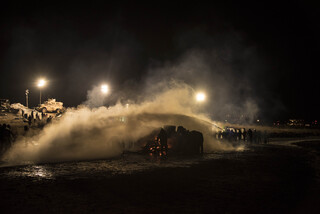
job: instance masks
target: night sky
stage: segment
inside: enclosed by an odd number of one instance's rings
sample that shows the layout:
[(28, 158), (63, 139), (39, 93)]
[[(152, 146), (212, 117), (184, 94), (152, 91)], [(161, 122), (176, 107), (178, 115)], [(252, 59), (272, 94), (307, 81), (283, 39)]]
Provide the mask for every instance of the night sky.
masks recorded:
[[(253, 3), (221, 1), (209, 4), (197, 1), (187, 4), (183, 0), (172, 3), (161, 2), (137, 3), (120, 1), (116, 3), (103, 2), (71, 3), (50, 1), (51, 4), (42, 2), (22, 3), (15, 1), (7, 1), (1, 3), (0, 38), (0, 98), (8, 98), (12, 103), (16, 102), (25, 103), (24, 89), (30, 89), (30, 106), (36, 106), (39, 98), (39, 91), (34, 82), (40, 77), (44, 77), (50, 82), (43, 92), (44, 98), (53, 97), (62, 102), (67, 106), (77, 106), (86, 100), (87, 91), (103, 82), (109, 82), (113, 91), (135, 91), (140, 94), (146, 82), (154, 77), (161, 78), (158, 73), (164, 74), (164, 80), (171, 76), (187, 83), (196, 88), (201, 86), (206, 89), (213, 102), (219, 103), (219, 107), (242, 105), (242, 101), (249, 98), (255, 101), (259, 108), (259, 116), (270, 121), (279, 119), (300, 118), (311, 120), (320, 119), (319, 97), (320, 87), (317, 75), (319, 68), (319, 7), (305, 1), (294, 3), (290, 1), (283, 3), (267, 1), (257, 1)], [(183, 68), (192, 70), (187, 72), (179, 72)], [(222, 90), (224, 84), (228, 89)], [(218, 114), (217, 109), (213, 114)]]

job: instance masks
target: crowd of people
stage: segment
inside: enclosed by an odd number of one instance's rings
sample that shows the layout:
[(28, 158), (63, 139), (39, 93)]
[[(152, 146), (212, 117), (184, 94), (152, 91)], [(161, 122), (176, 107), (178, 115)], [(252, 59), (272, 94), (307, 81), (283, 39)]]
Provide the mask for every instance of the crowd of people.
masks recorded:
[(223, 130), (216, 133), (216, 138), (220, 140), (225, 140), (231, 142), (241, 142), (241, 141), (249, 143), (259, 144), (264, 143), (264, 144), (268, 143), (269, 139), (269, 134), (265, 131), (261, 131), (254, 129), (250, 129), (246, 130), (245, 128), (233, 128), (227, 127), (223, 129)]
[(40, 112), (35, 111), (31, 111), (29, 114), (23, 110), (20, 111), (21, 115), (23, 119), (27, 124), (23, 126), (23, 132), (18, 132), (16, 127), (13, 131), (10, 125), (11, 124), (0, 124), (0, 156), (4, 154), (12, 145), (15, 140), (18, 136), (19, 135), (24, 136), (28, 136), (29, 131), (31, 127), (35, 127), (33, 126), (34, 124), (36, 128), (41, 128), (46, 124), (50, 123), (52, 121), (53, 117), (50, 115)]
[(40, 124), (42, 122), (50, 123), (52, 119), (52, 116), (42, 112), (35, 111), (31, 111), (30, 115), (23, 110), (21, 110), (22, 117), (27, 121), (28, 121), (28, 125), (31, 126), (32, 124), (36, 124), (36, 123)]
[[(154, 140), (148, 140), (144, 148), (146, 152), (160, 154), (167, 154), (169, 146), (170, 151), (177, 153), (190, 154), (203, 154), (203, 134), (198, 131), (190, 131), (181, 126), (176, 127), (174, 126), (167, 126), (160, 129), (160, 131)], [(225, 141), (235, 143), (265, 144), (269, 142), (269, 133), (266, 131), (262, 131), (254, 129), (238, 128), (225, 127), (224, 129), (214, 134), (217, 140)]]
[(203, 141), (204, 141), (202, 132), (196, 131), (190, 131), (181, 126), (177, 126), (177, 131), (175, 126), (167, 126), (160, 129), (160, 131), (154, 140), (148, 140), (144, 148), (146, 152), (158, 154), (163, 155), (167, 155), (169, 146), (171, 152), (175, 153), (190, 154), (203, 154)]

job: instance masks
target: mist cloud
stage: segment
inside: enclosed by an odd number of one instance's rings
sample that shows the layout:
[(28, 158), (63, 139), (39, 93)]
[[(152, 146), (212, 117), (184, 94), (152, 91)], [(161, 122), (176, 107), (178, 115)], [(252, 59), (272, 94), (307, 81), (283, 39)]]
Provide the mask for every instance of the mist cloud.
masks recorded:
[[(181, 125), (190, 130), (198, 130), (204, 133), (206, 151), (236, 149), (227, 143), (222, 144), (212, 136), (212, 130), (217, 128), (218, 121), (222, 121), (230, 114), (242, 119), (236, 122), (249, 122), (254, 120), (260, 112), (260, 102), (252, 82), (254, 70), (261, 69), (261, 65), (255, 56), (255, 49), (241, 45), (241, 41), (235, 41), (225, 46), (216, 46), (214, 42), (208, 42), (209, 46), (205, 48), (200, 46), (187, 49), (179, 57), (169, 60), (151, 60), (149, 66), (140, 80), (125, 81), (116, 86), (118, 81), (116, 76), (124, 75), (130, 69), (123, 59), (115, 54), (97, 54), (101, 57), (94, 57), (78, 56), (71, 66), (73, 80), (77, 82), (78, 78), (76, 74), (81, 72), (80, 79), (87, 79), (89, 73), (100, 74), (100, 79), (114, 74), (112, 93), (107, 96), (102, 96), (99, 86), (94, 86), (87, 93), (87, 99), (82, 106), (75, 109), (69, 109), (61, 119), (48, 126), (34, 138), (20, 140), (5, 157), (8, 161), (32, 161), (37, 162), (105, 158), (117, 156), (130, 144), (146, 136), (156, 129), (165, 125)], [(201, 104), (195, 103), (194, 96), (197, 91), (204, 91), (207, 96), (207, 101)], [(141, 145), (135, 145), (134, 151), (141, 149)], [(107, 104), (108, 108), (101, 106)], [(131, 48), (123, 48), (128, 51)]]
[(204, 133), (205, 141), (205, 147), (206, 151), (235, 149), (230, 145), (226, 144), (221, 144), (215, 140), (212, 131), (216, 128), (216, 124), (204, 115), (197, 113), (197, 107), (193, 98), (194, 94), (193, 89), (188, 85), (171, 81), (162, 92), (146, 99), (138, 104), (123, 105), (120, 102), (115, 105), (108, 108), (104, 107), (92, 108), (85, 106), (80, 106), (76, 109), (68, 109), (64, 116), (47, 126), (37, 135), (31, 138), (25, 138), (15, 143), (11, 150), (5, 156), (3, 159), (11, 163), (44, 162), (107, 158), (119, 155), (126, 149), (130, 149), (134, 151), (141, 150), (143, 145), (134, 143), (140, 139), (148, 135), (152, 132), (165, 125), (181, 125), (190, 130), (198, 130)]

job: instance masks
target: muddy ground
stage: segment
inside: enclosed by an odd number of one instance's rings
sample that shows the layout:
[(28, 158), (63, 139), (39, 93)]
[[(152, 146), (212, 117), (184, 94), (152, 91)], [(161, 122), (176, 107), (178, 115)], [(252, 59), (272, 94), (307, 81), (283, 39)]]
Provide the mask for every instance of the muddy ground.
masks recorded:
[[(319, 147), (320, 141), (313, 141), (298, 146), (256, 145), (243, 152), (232, 152), (220, 154), (219, 158), (203, 158), (198, 162), (185, 167), (158, 167), (130, 173), (118, 174), (90, 174), (90, 176), (77, 177), (56, 176), (52, 179), (46, 179), (24, 176), (13, 177), (7, 176), (8, 172), (12, 171), (13, 167), (0, 167), (0, 199), (1, 213), (152, 213), (317, 213), (320, 209), (320, 174)], [(184, 157), (181, 161), (188, 159)]]

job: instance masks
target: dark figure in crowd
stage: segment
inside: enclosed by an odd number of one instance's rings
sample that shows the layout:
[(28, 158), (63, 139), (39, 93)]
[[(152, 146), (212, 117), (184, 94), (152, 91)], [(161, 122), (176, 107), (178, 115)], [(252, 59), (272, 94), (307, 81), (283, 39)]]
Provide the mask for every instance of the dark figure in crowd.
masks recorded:
[(13, 141), (13, 134), (10, 129), (10, 125), (9, 127), (5, 124), (1, 125), (0, 126), (0, 155), (4, 153), (7, 149), (9, 149)]
[(256, 133), (257, 137), (256, 135), (257, 144), (261, 144), (262, 139), (262, 135), (261, 131), (257, 131)]
[(187, 129), (182, 126), (178, 126), (177, 128), (176, 139), (176, 143), (173, 148), (173, 150), (180, 152), (184, 150), (187, 140), (187, 133), (188, 133)]
[(22, 135), (25, 136), (29, 135), (28, 134), (29, 128), (26, 124), (24, 127), (24, 131)]
[(248, 133), (249, 141), (251, 144), (253, 140), (253, 133), (251, 129), (249, 129), (247, 135)]
[(179, 135), (183, 135), (187, 132), (186, 128), (185, 128), (182, 126), (178, 126), (177, 130), (177, 134)]
[(228, 136), (227, 130), (226, 130), (222, 132), (222, 139), (226, 140)]
[(22, 113), (22, 117), (24, 117), (24, 110), (22, 110), (21, 113)]
[(243, 141), (246, 141), (247, 133), (246, 129), (244, 127), (243, 132)]
[(29, 114), (28, 121), (29, 126), (31, 126), (32, 122), (32, 116), (30, 115)]
[(217, 136), (219, 140), (222, 138), (222, 132), (220, 131), (219, 130)]
[(236, 141), (237, 141), (238, 135), (236, 128), (233, 132), (233, 140)]
[(168, 146), (167, 143), (167, 135), (166, 131), (162, 128), (161, 128), (160, 132), (157, 137), (158, 142), (160, 139), (160, 150), (162, 155), (163, 153), (163, 149), (165, 149), (165, 154), (167, 155)]
[(255, 129), (253, 129), (253, 141), (256, 145), (258, 143), (257, 138), (257, 130)]
[(263, 136), (264, 145), (265, 144), (267, 144), (269, 142), (268, 135), (267, 131), (264, 131)]
[(52, 116), (49, 116), (47, 119), (47, 123), (50, 123), (52, 119)]
[(190, 138), (193, 146), (192, 147), (192, 151), (190, 152), (198, 154), (203, 154), (203, 140), (204, 142), (203, 134), (201, 132), (197, 131), (191, 131), (190, 134)]
[(230, 141), (234, 141), (234, 138), (235, 134), (233, 129), (230, 129), (228, 133), (229, 142)]
[(237, 129), (237, 140), (240, 141), (241, 139), (241, 134), (242, 136), (241, 129)]
[(34, 113), (36, 114), (33, 113), (32, 115), (33, 121), (33, 123), (36, 123), (36, 118), (37, 120), (36, 115), (38, 114)]

